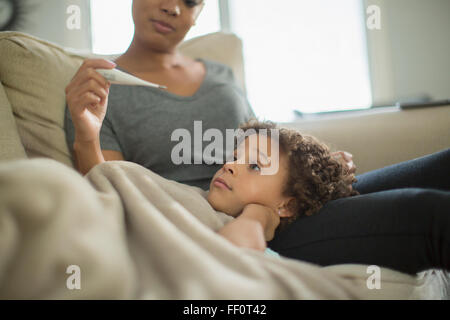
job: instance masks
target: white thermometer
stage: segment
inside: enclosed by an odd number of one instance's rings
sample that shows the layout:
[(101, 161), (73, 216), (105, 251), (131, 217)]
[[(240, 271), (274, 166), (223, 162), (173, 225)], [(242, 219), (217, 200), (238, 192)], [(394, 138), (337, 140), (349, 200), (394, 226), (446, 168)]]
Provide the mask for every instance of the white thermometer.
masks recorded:
[(96, 71), (102, 75), (106, 79), (113, 84), (126, 85), (131, 85), (142, 86), (153, 87), (161, 89), (167, 89), (167, 87), (149, 82), (145, 81), (127, 73), (121, 71), (117, 69), (96, 69)]

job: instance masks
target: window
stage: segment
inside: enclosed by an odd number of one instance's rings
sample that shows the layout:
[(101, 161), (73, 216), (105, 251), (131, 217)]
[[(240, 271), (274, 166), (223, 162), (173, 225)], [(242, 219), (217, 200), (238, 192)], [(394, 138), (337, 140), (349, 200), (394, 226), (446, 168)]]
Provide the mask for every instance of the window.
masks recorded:
[[(131, 8), (132, 4), (132, 0), (91, 0), (92, 51), (96, 54), (119, 54), (125, 52), (132, 40), (134, 32), (134, 28)], [(211, 32), (215, 32), (220, 30), (220, 24), (218, 0), (207, 0), (202, 13), (199, 17), (197, 23), (186, 36), (187, 39)]]
[(371, 105), (371, 96), (369, 70), (365, 34), (365, 16), (361, 0), (281, 0), (271, 1), (249, 0), (229, 0), (231, 23), (232, 30), (243, 40), (245, 61), (246, 85), (250, 102), (257, 116), (275, 121), (293, 121), (295, 110), (305, 113), (366, 108)]
[(125, 52), (131, 42), (134, 32), (134, 27), (132, 19), (131, 8), (132, 0), (117, 0), (113, 1), (109, 0), (91, 0), (91, 22), (92, 44), (92, 51), (96, 54), (117, 54)]

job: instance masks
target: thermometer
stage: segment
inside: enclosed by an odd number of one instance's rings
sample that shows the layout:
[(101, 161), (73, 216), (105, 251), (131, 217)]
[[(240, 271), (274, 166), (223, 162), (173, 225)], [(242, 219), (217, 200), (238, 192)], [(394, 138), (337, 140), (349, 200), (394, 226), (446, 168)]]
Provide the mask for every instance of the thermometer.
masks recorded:
[(127, 73), (121, 71), (117, 69), (96, 69), (96, 71), (102, 75), (106, 79), (113, 84), (125, 85), (129, 85), (144, 86), (157, 88), (162, 89), (167, 89), (167, 87), (149, 82), (145, 81)]

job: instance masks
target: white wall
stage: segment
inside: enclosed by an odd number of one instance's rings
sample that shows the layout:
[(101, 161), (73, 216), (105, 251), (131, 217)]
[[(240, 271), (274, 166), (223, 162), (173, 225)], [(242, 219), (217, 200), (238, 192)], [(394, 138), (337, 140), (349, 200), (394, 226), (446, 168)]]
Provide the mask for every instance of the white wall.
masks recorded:
[[(90, 19), (89, 0), (23, 0), (26, 8), (28, 8), (26, 15), (24, 16), (22, 25), (18, 31), (25, 32), (38, 37), (58, 44), (65, 47), (69, 47), (84, 50), (91, 50)], [(78, 5), (81, 11), (81, 20), (80, 29), (69, 30), (65, 24), (70, 15), (66, 13), (67, 9), (70, 5)]]
[(371, 62), (371, 73), (374, 104), (387, 104), (397, 101), (418, 98), (422, 95), (427, 95), (434, 99), (450, 99), (450, 43), (449, 39), (450, 27), (450, 0), (365, 0), (366, 7), (371, 4), (380, 6), (382, 23), (381, 30), (366, 30), (369, 44), (369, 55)]

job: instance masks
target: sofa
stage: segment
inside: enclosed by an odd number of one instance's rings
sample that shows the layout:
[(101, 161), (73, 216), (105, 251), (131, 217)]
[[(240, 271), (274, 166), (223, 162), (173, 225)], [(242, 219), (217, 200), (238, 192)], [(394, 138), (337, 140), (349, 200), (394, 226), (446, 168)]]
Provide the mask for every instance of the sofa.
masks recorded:
[[(65, 88), (84, 59), (93, 55), (63, 48), (47, 41), (19, 32), (0, 32), (0, 165), (26, 159), (41, 158), (50, 158), (73, 169), (73, 160), (66, 143), (64, 131)], [(450, 147), (450, 106), (433, 107), (409, 110), (404, 110), (393, 106), (388, 107), (347, 112), (339, 112), (312, 116), (290, 123), (280, 123), (281, 126), (290, 127), (315, 136), (328, 143), (333, 150), (345, 150), (353, 154), (358, 174), (399, 162), (415, 158)], [(231, 66), (238, 81), (245, 92), (244, 62), (242, 52), (242, 43), (234, 34), (214, 33), (187, 41), (181, 45), (180, 50), (187, 55), (215, 60)], [(448, 299), (450, 295), (449, 277), (447, 273), (437, 270), (430, 270), (412, 277), (393, 271), (385, 270), (387, 288), (395, 288), (400, 284), (404, 286), (400, 289), (408, 292), (404, 297), (427, 299)], [(343, 276), (359, 274), (363, 286), (366, 275), (365, 266), (342, 265), (330, 267)], [(390, 298), (389, 289), (367, 296), (373, 298)]]

